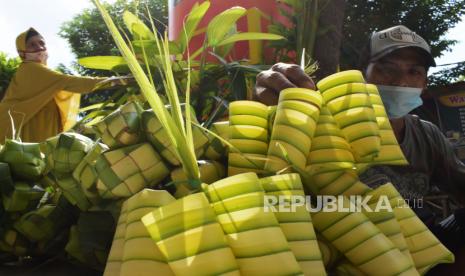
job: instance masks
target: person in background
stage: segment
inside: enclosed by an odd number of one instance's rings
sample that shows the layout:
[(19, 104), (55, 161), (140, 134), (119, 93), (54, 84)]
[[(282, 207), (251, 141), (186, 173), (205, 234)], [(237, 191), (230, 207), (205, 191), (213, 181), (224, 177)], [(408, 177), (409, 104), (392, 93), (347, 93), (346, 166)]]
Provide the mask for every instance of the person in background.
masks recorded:
[(75, 124), (80, 102), (80, 94), (90, 93), (98, 87), (120, 84), (112, 79), (73, 76), (59, 73), (47, 67), (48, 52), (44, 38), (32, 27), (18, 36), (16, 40), (16, 47), (22, 62), (12, 79), (3, 99), (0, 103), (0, 144), (4, 143), (6, 138), (14, 138), (13, 133), (20, 133), (19, 137), (24, 142), (40, 142), (61, 132), (67, 130)]
[[(369, 41), (369, 46), (364, 57), (363, 72), (368, 83), (372, 83), (377, 85), (398, 142), (410, 165), (404, 166), (376, 166), (369, 169), (360, 176), (361, 181), (374, 188), (388, 182), (393, 183), (402, 195), (411, 202), (421, 202), (422, 198), (438, 189), (463, 203), (465, 192), (465, 166), (456, 156), (452, 147), (437, 126), (408, 113), (422, 104), (421, 95), (427, 86), (427, 71), (432, 66), (436, 65), (429, 46), (424, 39), (406, 27), (399, 25), (372, 34)], [(277, 103), (280, 91), (285, 88), (296, 87), (315, 89), (315, 83), (296, 65), (277, 63), (269, 70), (260, 73), (257, 77), (255, 96), (257, 100), (269, 105), (273, 105)], [(434, 215), (426, 208), (414, 208), (418, 215), (451, 251), (462, 256), (457, 258), (456, 265), (463, 263), (459, 259), (464, 258), (465, 238), (465, 209), (459, 209), (450, 217), (438, 224), (434, 222)]]

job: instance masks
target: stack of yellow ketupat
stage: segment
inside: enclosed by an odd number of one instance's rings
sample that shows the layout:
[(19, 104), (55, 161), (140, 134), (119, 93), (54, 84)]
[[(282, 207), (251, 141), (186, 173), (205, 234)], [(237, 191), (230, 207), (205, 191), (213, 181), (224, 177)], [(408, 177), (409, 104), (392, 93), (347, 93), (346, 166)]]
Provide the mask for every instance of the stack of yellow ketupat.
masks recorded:
[[(418, 275), (437, 263), (451, 261), (450, 253), (429, 236), (430, 232), (420, 225), (414, 214), (394, 208), (395, 221), (389, 213), (380, 215), (390, 224), (385, 226), (379, 217), (361, 212), (345, 211), (318, 212), (311, 215), (302, 208), (295, 212), (284, 213), (280, 211), (281, 204), (293, 203), (293, 196), (303, 196), (303, 186), (299, 177), (304, 178), (306, 191), (315, 195), (323, 194), (394, 195), (389, 198), (398, 199), (395, 189), (385, 191), (381, 189), (371, 190), (358, 180), (357, 164), (370, 164), (377, 158), (384, 161), (381, 150), (382, 142), (378, 120), (361, 73), (356, 70), (333, 75), (319, 82), (318, 87), (321, 92), (298, 89), (282, 91), (273, 124), (270, 130), (269, 108), (258, 103), (242, 101), (232, 103), (230, 107), (228, 172), (230, 176), (209, 184), (201, 183), (201, 191), (165, 201), (155, 197), (146, 205), (132, 208), (137, 214), (130, 219), (130, 202), (142, 202), (136, 194), (127, 200), (119, 224), (115, 246), (106, 275), (121, 275), (126, 252), (136, 252), (139, 243), (128, 244), (129, 221), (140, 235), (131, 237), (147, 239), (147, 233), (141, 230), (138, 218), (142, 215), (142, 221), (153, 241), (150, 246), (156, 246), (150, 257), (134, 254), (130, 268), (136, 273), (146, 266), (141, 260), (155, 260), (170, 267), (152, 271), (156, 275), (272, 275), (325, 275), (323, 257), (317, 243), (315, 229), (324, 237), (330, 248), (336, 248), (344, 258), (335, 264), (337, 271), (357, 275)], [(168, 98), (176, 112), (165, 112), (155, 90), (103, 7), (95, 0), (121, 51), (166, 131), (171, 132), (168, 136), (180, 161), (188, 182), (198, 186), (201, 178), (189, 124), (179, 121), (179, 100), (173, 84), (169, 88)], [(173, 80), (167, 43), (155, 37), (164, 61), (162, 65), (167, 83)], [(278, 211), (265, 208), (265, 196), (282, 196), (285, 201), (273, 205)], [(430, 240), (418, 247), (419, 241), (412, 229), (417, 229)], [(320, 151), (333, 146), (343, 151), (329, 152), (328, 156)], [(338, 201), (344, 207), (350, 207), (351, 203), (344, 197)], [(109, 194), (115, 194), (117, 186), (105, 185)], [(400, 229), (412, 258), (408, 256), (399, 233)], [(325, 125), (333, 124), (335, 131), (324, 133)], [(322, 137), (317, 146), (314, 138), (316, 132), (319, 137), (330, 136), (329, 141)], [(275, 175), (260, 179), (257, 173)], [(282, 174), (282, 172), (294, 172), (301, 174)], [(114, 161), (104, 167), (113, 167)], [(323, 125), (318, 133), (318, 125)]]
[[(304, 188), (315, 195), (375, 195), (369, 205), (374, 208), (380, 195), (389, 195), (391, 202), (400, 198), (392, 185), (373, 190), (358, 180), (357, 172), (373, 164), (398, 164), (406, 162), (397, 143), (392, 138), (393, 134), (379, 101), (367, 102), (375, 93), (374, 87), (360, 82), (355, 85), (341, 83), (337, 76), (346, 78), (343, 72), (331, 77), (341, 86), (358, 88), (359, 93), (344, 92), (338, 97), (330, 97), (333, 104), (328, 104), (317, 91), (295, 89), (283, 90), (269, 138), (268, 133), (270, 121), (268, 108), (256, 102), (239, 101), (231, 105), (230, 131), (225, 136), (229, 145), (229, 177), (225, 179), (219, 162), (199, 161), (202, 191), (191, 189), (188, 175), (180, 168), (171, 171), (171, 178), (177, 186), (176, 200), (164, 191), (145, 190), (133, 196), (126, 201), (106, 270), (105, 275), (128, 275), (129, 271), (157, 271), (163, 275), (208, 275), (212, 274), (233, 275), (326, 275), (326, 271), (335, 271), (341, 275), (422, 275), (437, 263), (453, 261), (453, 255), (440, 244), (411, 211), (406, 211), (393, 204), (394, 212), (319, 212), (311, 214), (302, 206), (297, 207), (295, 212), (265, 211), (265, 196), (281, 196), (287, 203), (292, 202), (292, 196), (305, 196)], [(338, 123), (341, 104), (349, 111), (360, 107), (362, 97), (365, 111), (371, 107), (377, 112), (367, 111), (368, 115), (358, 112), (359, 119), (354, 125), (363, 129), (369, 121), (370, 128), (363, 140), (366, 148), (361, 148), (357, 138), (348, 139), (347, 129), (350, 125)], [(259, 179), (256, 175), (281, 171), (297, 171)], [(338, 199), (343, 207), (350, 207), (352, 203), (346, 197)], [(147, 243), (149, 236), (154, 240), (146, 250), (140, 249), (142, 242)], [(144, 197), (140, 196), (165, 192), (166, 196)], [(397, 151), (382, 150), (386, 144)], [(317, 232), (325, 239), (317, 242)], [(414, 234), (412, 229), (418, 229), (420, 235)], [(131, 228), (139, 234), (128, 233)], [(387, 267), (379, 274), (381, 265)], [(355, 107), (344, 102), (354, 103)], [(370, 113), (375, 115), (373, 122)], [(302, 186), (301, 175), (305, 180)], [(131, 216), (131, 210), (137, 213)]]
[(229, 121), (230, 136), (229, 143), (234, 147), (229, 149), (228, 160), (228, 175), (234, 175), (246, 172), (252, 172), (263, 173), (269, 141), (268, 134), (268, 107), (258, 102), (244, 101), (237, 101), (230, 104), (229, 109), (230, 114)]

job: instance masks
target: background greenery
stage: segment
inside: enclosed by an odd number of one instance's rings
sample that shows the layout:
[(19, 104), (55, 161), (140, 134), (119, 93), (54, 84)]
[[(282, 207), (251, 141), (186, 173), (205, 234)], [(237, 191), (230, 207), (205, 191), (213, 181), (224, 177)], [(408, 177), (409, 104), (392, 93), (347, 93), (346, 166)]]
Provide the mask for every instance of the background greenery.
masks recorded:
[(4, 53), (0, 52), (0, 100), (2, 99), (10, 82), (11, 79), (20, 63), (20, 59), (19, 58), (15, 58), (9, 57)]
[[(106, 27), (100, 14), (96, 8), (91, 8), (84, 10), (73, 18), (61, 26), (59, 35), (68, 41), (72, 51), (78, 58), (93, 56), (121, 55), (116, 47), (110, 33)], [(167, 1), (163, 0), (117, 0), (113, 5), (104, 4), (105, 7), (115, 21), (116, 24), (122, 28), (124, 25), (122, 17), (123, 11), (128, 10), (139, 15), (142, 20), (148, 25), (149, 19), (144, 15), (148, 12), (159, 21), (154, 22), (159, 31), (163, 31), (168, 21)], [(87, 106), (107, 100), (115, 92), (111, 91), (98, 91), (100, 92), (83, 95), (81, 98), (81, 106)], [(88, 69), (80, 66), (77, 62), (73, 64), (73, 69), (82, 75), (103, 76), (110, 76), (114, 73), (108, 71)], [(127, 30), (121, 29), (127, 32)]]
[[(451, 39), (445, 39), (444, 34), (458, 23), (465, 14), (465, 0), (414, 0), (410, 1), (396, 0), (348, 0), (345, 11), (340, 62), (340, 69), (358, 68), (369, 37), (372, 32), (398, 24), (404, 24), (416, 32), (428, 41), (432, 48), (433, 56), (439, 57), (451, 48), (458, 41)], [(99, 55), (113, 55), (118, 54), (117, 50), (96, 9), (87, 9), (62, 26), (60, 35), (68, 40), (74, 53), (78, 58)], [(152, 15), (159, 20), (158, 28), (162, 29), (167, 23), (167, 5), (166, 0), (154, 0), (130, 1), (118, 0), (115, 5), (107, 7), (109, 11), (121, 26), (121, 14), (126, 9), (133, 11), (142, 11), (147, 4)], [(454, 66), (449, 67), (434, 75), (431, 80), (431, 85), (449, 83), (460, 79), (465, 73), (465, 61)], [(79, 73), (96, 73), (91, 70), (80, 67)], [(135, 9), (135, 2), (140, 2), (139, 7)], [(286, 47), (293, 47), (289, 43)], [(323, 10), (321, 12), (331, 12)]]
[[(395, 0), (347, 0), (345, 8), (345, 12), (341, 38), (341, 52), (339, 65), (341, 69), (359, 68), (361, 58), (365, 55), (364, 49), (367, 45), (369, 35), (374, 31), (398, 24), (404, 24), (426, 39), (431, 44), (434, 57), (439, 57), (450, 49), (458, 41), (444, 38), (444, 34), (458, 23), (465, 15), (465, 0), (413, 0), (409, 1)], [(99, 13), (94, 7), (83, 11), (62, 25), (59, 35), (68, 41), (73, 52), (78, 58), (102, 55), (120, 55)], [(127, 9), (139, 15), (145, 23), (150, 24), (145, 15), (147, 6), (150, 13), (157, 20), (157, 28), (162, 31), (167, 24), (167, 0), (118, 0), (115, 4), (106, 6), (109, 12), (119, 26), (123, 26), (121, 14)], [(461, 80), (465, 74), (465, 61), (447, 67), (431, 76), (430, 85), (445, 84)], [(13, 74), (18, 65), (18, 60), (0, 53), (0, 97), (6, 89)], [(103, 92), (86, 95), (83, 99), (83, 105), (87, 105), (107, 99), (110, 92)], [(87, 69), (80, 66), (76, 63), (73, 69), (84, 75), (93, 75), (108, 76), (112, 72)], [(309, 0), (320, 2), (319, 6), (324, 7), (323, 3), (330, 0)], [(60, 70), (66, 72), (70, 69), (62, 66)], [(292, 43), (287, 43), (285, 47), (293, 48)], [(331, 29), (326, 26), (322, 26), (327, 31)], [(320, 9), (322, 13), (331, 11)]]

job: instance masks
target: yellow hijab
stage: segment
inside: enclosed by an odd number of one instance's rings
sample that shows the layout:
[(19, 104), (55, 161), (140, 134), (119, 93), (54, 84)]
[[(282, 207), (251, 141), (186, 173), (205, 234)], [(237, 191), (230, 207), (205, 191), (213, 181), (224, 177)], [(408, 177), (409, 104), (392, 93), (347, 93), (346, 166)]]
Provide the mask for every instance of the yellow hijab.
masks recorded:
[[(44, 140), (57, 132), (66, 131), (75, 124), (80, 103), (80, 94), (75, 93), (87, 93), (92, 91), (96, 85), (103, 78), (98, 78), (80, 77), (62, 74), (50, 69), (45, 65), (37, 62), (23, 61), (12, 79), (3, 99), (0, 103), (0, 143), (3, 143), (5, 138), (12, 138), (12, 131), (11, 120), (8, 114), (9, 110), (14, 120), (15, 129), (18, 130), (22, 122), (25, 133), (33, 133), (21, 137), (23, 141), (40, 142), (35, 140)], [(47, 108), (47, 120), (56, 121), (60, 124), (56, 130), (50, 130), (51, 123), (47, 122), (34, 123), (34, 125), (29, 124), (35, 116), (44, 111), (46, 106), (54, 105), (50, 101), (54, 101), (57, 107), (55, 113), (57, 114), (50, 114), (55, 109)], [(16, 45), (18, 52), (22, 52), (26, 51), (26, 39), (28, 32), (36, 30), (31, 28), (17, 36)], [(26, 128), (30, 128), (29, 132)]]

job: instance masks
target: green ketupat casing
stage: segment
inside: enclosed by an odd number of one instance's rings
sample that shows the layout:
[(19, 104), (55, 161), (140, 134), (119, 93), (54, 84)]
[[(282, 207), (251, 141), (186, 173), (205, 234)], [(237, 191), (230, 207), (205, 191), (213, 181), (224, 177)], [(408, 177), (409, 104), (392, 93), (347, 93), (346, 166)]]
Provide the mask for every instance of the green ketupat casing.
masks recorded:
[(8, 164), (10, 168), (11, 173), (20, 180), (34, 181), (40, 179), (43, 175), (45, 173), (46, 165), (38, 143), (24, 143), (14, 140), (7, 139), (0, 152), (0, 161)]
[(174, 202), (175, 198), (166, 191), (162, 190), (156, 190), (144, 189), (127, 200), (127, 204), (126, 229), (124, 235), (124, 241), (120, 276), (132, 276), (136, 272), (139, 276), (150, 275), (155, 271), (161, 275), (175, 275), (172, 271), (160, 249), (151, 238), (147, 229), (141, 220), (142, 217), (160, 207)]
[(96, 142), (87, 154), (81, 161), (77, 166), (73, 172), (72, 177), (79, 183), (84, 194), (89, 201), (93, 204), (98, 204), (101, 199), (96, 186), (98, 178), (98, 174), (95, 167), (96, 165), (97, 158), (106, 151), (109, 149), (106, 145)]
[(149, 143), (144, 143), (105, 152), (97, 158), (95, 167), (98, 174), (97, 189), (101, 197), (106, 199), (113, 198), (123, 198), (128, 197), (138, 192), (146, 187), (156, 184), (166, 177), (169, 173), (168, 169), (161, 159), (161, 158)]
[(380, 151), (371, 163), (356, 163), (359, 172), (363, 172), (369, 166), (380, 164), (389, 165), (407, 165), (408, 163), (400, 147), (391, 125), (377, 88), (374, 84), (366, 84), (366, 90), (369, 94), (371, 103), (374, 109), (376, 119), (379, 129), (381, 142)]
[(236, 101), (229, 104), (230, 124), (230, 133), (229, 142), (234, 148), (229, 148), (228, 161), (228, 176), (239, 174), (245, 171), (254, 171), (258, 173), (263, 173), (268, 145), (268, 110), (266, 106), (260, 103), (251, 101)]
[(94, 143), (91, 139), (82, 135), (74, 133), (63, 133), (54, 137), (47, 139), (44, 144), (47, 164), (48, 168), (56, 175), (62, 175), (71, 174), (77, 166), (91, 149)]
[(337, 73), (329, 76), (319, 81), (316, 85), (320, 90), (326, 105), (341, 129), (343, 134), (350, 144), (356, 161), (359, 162), (371, 162), (378, 153), (380, 149), (380, 145), (379, 128), (376, 122), (376, 118), (369, 94), (366, 90), (365, 81), (360, 71), (352, 70)]
[(390, 183), (389, 183), (379, 187), (368, 194), (372, 196), (371, 202), (375, 202), (382, 196), (388, 197), (395, 216), (400, 226), (401, 231), (404, 237), (414, 263), (417, 270), (423, 275), (430, 269), (437, 264), (442, 263), (449, 263), (454, 262), (454, 255), (443, 245), (417, 216), (404, 200), (394, 186)]
[[(182, 168), (176, 168), (171, 171), (171, 183), (175, 186), (176, 190), (174, 193), (174, 197), (178, 199), (190, 194), (197, 192), (200, 190), (199, 182), (191, 182), (186, 175)], [(203, 183), (210, 184), (225, 177), (226, 173), (225, 167), (220, 163), (215, 161), (211, 161), (199, 160), (200, 180)]]
[(266, 212), (264, 208), (264, 199), (265, 193), (255, 173), (244, 173), (223, 179), (209, 185), (202, 185), (226, 237), (227, 243), (231, 248), (237, 261), (241, 275), (282, 275), (301, 274), (302, 271), (273, 212)]
[[(418, 275), (418, 273), (413, 265), (387, 237), (361, 212), (324, 211), (324, 209), (312, 215), (313, 223), (317, 231), (320, 233), (329, 241), (358, 269), (369, 275), (408, 275)], [(346, 197), (336, 199), (336, 203), (348, 209), (353, 208), (353, 203)], [(383, 271), (379, 270), (382, 265)]]
[[(168, 161), (171, 165), (178, 166), (181, 164), (177, 157), (176, 152), (175, 146), (170, 142), (168, 135), (159, 120), (156, 116), (151, 110), (147, 110), (142, 113), (142, 124), (147, 140), (151, 143), (164, 159)], [(197, 158), (201, 157), (205, 152), (206, 145), (209, 141), (207, 135), (200, 128), (194, 127), (193, 130), (193, 135), (195, 151)], [(195, 113), (192, 113), (192, 117), (195, 118)]]
[(278, 203), (273, 211), (294, 255), (300, 266), (304, 275), (326, 275), (325, 269), (313, 226), (310, 214), (306, 209), (306, 205), (302, 205), (295, 208), (295, 212), (279, 211), (279, 198), (292, 202), (292, 197), (295, 196), (305, 197), (305, 195), (299, 174), (284, 174), (259, 179), (260, 183), (264, 190), (266, 195), (275, 198)]
[[(289, 244), (286, 233), (291, 237), (294, 231), (283, 230), (280, 221), (289, 217), (264, 212), (263, 208), (265, 191), (255, 173), (265, 173), (267, 161), (274, 155), (281, 155), (278, 164), (267, 171), (274, 172), (291, 167), (304, 170), (312, 163), (331, 163), (326, 154), (310, 158), (312, 162), (307, 162), (314, 142), (313, 138), (319, 118), (312, 117), (312, 110), (319, 114), (322, 103), (316, 106), (318, 110), (308, 108), (308, 95), (302, 94), (300, 99), (287, 99), (277, 109), (272, 128), (269, 108), (257, 108), (260, 104), (233, 103), (230, 110), (230, 121), (228, 125), (228, 143), (233, 144), (229, 151), (228, 174), (233, 175), (210, 184), (202, 184), (203, 193), (192, 193), (153, 210), (141, 219), (166, 260), (173, 273), (182, 275), (227, 274), (255, 275), (260, 274), (302, 274), (301, 261), (304, 254)], [(173, 152), (181, 165), (188, 183), (200, 184), (202, 180), (197, 160), (191, 125), (195, 120), (183, 117), (172, 72), (168, 41), (160, 39), (132, 15), (131, 31), (153, 40), (160, 54), (158, 61), (167, 97), (173, 109), (168, 111), (156, 92), (157, 87), (151, 81), (132, 52), (99, 2), (95, 0), (124, 58), (131, 70), (167, 135), (162, 139), (175, 145)], [(316, 214), (312, 224), (344, 254), (356, 269), (368, 274), (380, 272), (376, 268), (387, 266), (382, 272), (388, 275), (418, 275), (408, 256), (401, 252), (402, 246), (389, 231), (395, 227), (382, 225), (376, 216), (368, 218), (364, 213), (350, 213), (346, 221), (339, 212)], [(343, 136), (348, 142), (356, 164), (373, 161), (380, 150), (380, 129), (371, 100), (366, 91), (350, 90), (354, 83), (365, 83), (359, 71), (332, 76), (319, 84), (320, 90), (328, 96), (326, 101)], [(364, 194), (370, 190), (359, 181), (352, 160), (348, 160), (351, 165), (337, 170), (320, 171), (313, 175), (315, 184), (323, 194)], [(281, 146), (267, 146), (270, 133), (273, 141), (273, 132), (289, 134), (286, 122), (297, 127), (306, 136), (294, 135), (299, 142), (289, 141), (285, 135), (280, 135)], [(239, 154), (231, 148), (250, 154), (263, 155), (266, 149), (266, 158), (254, 158), (261, 161), (252, 167), (248, 159)], [(212, 159), (221, 160), (221, 152), (206, 145), (206, 153)], [(321, 137), (314, 150), (324, 150), (325, 139)], [(283, 189), (279, 191), (267, 191), (290, 195), (295, 191)], [(336, 137), (329, 142), (339, 146), (345, 143)], [(186, 89), (186, 102), (190, 99), (190, 89)], [(273, 178), (270, 188), (281, 182)], [(349, 265), (340, 264), (339, 268), (352, 269)], [(332, 131), (329, 127), (321, 129), (321, 133)], [(354, 229), (359, 227), (366, 231), (354, 233)], [(248, 139), (261, 142), (250, 144)], [(339, 162), (347, 160), (334, 158)], [(320, 252), (310, 252), (316, 256)], [(392, 217), (385, 217), (392, 222)]]
[(137, 102), (129, 102), (128, 103), (120, 107), (104, 119), (93, 126), (94, 129), (102, 140), (103, 143), (107, 145), (112, 149), (133, 145), (141, 142), (143, 137), (142, 136), (140, 116), (142, 109)]
[(268, 150), (268, 158), (265, 168), (267, 171), (276, 172), (283, 170), (290, 166), (294, 166), (298, 170), (305, 170), (308, 155), (310, 151), (312, 140), (315, 133), (316, 126), (320, 113), (320, 109), (322, 105), (322, 97), (318, 92), (308, 89), (292, 88), (281, 91), (278, 105), (271, 134), (270, 144)]
[(170, 194), (162, 190), (155, 190), (145, 189), (126, 200), (123, 204), (117, 227), (105, 270), (104, 276), (121, 276), (125, 275), (130, 276), (136, 273), (140, 276), (147, 275), (152, 275), (155, 270), (161, 275), (174, 275), (165, 258), (151, 237), (141, 220), (142, 217), (159, 207), (167, 204), (176, 200)]
[(210, 205), (204, 193), (192, 194), (161, 207), (144, 216), (142, 220), (148, 231), (168, 263), (175, 275), (217, 275), (221, 274), (234, 275), (239, 275), (237, 263), (233, 253), (226, 240), (221, 226), (218, 222), (214, 210)]

